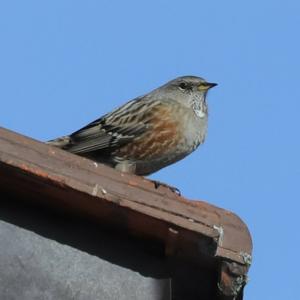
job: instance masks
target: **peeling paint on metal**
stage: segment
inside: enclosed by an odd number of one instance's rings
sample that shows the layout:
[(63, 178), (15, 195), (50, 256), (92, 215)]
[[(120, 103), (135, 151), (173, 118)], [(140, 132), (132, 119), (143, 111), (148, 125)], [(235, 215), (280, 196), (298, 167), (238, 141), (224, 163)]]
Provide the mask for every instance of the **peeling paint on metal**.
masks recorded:
[(222, 226), (213, 225), (213, 228), (218, 231), (219, 236), (218, 237), (218, 241), (217, 241), (219, 246), (222, 246), (223, 242), (224, 234), (224, 230)]
[(135, 181), (131, 180), (127, 182), (129, 183), (128, 184), (132, 186), (138, 186), (138, 183)]
[(178, 234), (178, 230), (172, 229), (174, 228), (169, 227), (169, 232), (173, 234)]
[(103, 188), (101, 188), (101, 191), (103, 195), (106, 195), (107, 193), (107, 191)]
[(96, 184), (93, 189), (92, 191), (92, 195), (95, 196), (98, 194), (98, 190), (99, 188), (98, 184)]
[(245, 252), (242, 251), (239, 253), (241, 257), (242, 257), (245, 264), (250, 266), (252, 262), (252, 256), (249, 254)]

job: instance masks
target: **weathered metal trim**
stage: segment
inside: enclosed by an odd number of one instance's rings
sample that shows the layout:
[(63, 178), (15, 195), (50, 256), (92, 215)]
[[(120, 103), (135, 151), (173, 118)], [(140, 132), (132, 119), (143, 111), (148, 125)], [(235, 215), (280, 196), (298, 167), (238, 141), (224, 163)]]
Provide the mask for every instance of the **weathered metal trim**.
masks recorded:
[[(167, 254), (172, 255), (176, 250), (177, 245), (190, 245), (187, 253), (193, 252), (192, 259), (197, 260), (197, 254), (201, 259), (201, 251), (194, 247), (204, 237), (211, 240), (215, 245), (206, 253), (214, 259), (220, 259), (222, 264), (219, 287), (223, 293), (235, 295), (240, 290), (251, 262), (252, 243), (250, 234), (247, 227), (239, 217), (230, 212), (201, 201), (191, 201), (179, 196), (164, 187), (155, 188), (152, 182), (142, 177), (122, 173), (95, 162), (47, 145), (2, 128), (0, 128), (0, 179), (2, 176), (2, 188), (7, 183), (15, 180), (19, 186), (33, 195), (38, 188), (40, 194), (51, 194), (54, 206), (77, 211), (105, 220), (107, 216), (113, 214), (117, 211), (126, 217), (126, 223), (130, 231), (136, 234), (158, 238), (165, 242)], [(73, 195), (73, 199), (65, 197), (67, 191)], [(26, 184), (27, 179), (33, 186)], [(41, 197), (39, 202), (46, 198)], [(134, 218), (127, 215), (133, 214)], [(232, 271), (238, 268), (238, 272)]]

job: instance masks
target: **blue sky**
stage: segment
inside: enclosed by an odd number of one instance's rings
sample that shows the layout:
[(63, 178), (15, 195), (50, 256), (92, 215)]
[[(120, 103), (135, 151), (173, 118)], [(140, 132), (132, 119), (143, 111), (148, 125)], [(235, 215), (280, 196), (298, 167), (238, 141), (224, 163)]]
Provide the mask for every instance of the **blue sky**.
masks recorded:
[(300, 168), (299, 155), (300, 151), (299, 126), (300, 98), (299, 55), (300, 1), (257, 0), (247, 1), (88, 1), (28, 1), (2, 1), (0, 5), (0, 94), (1, 104), (0, 117), (2, 126), (40, 140), (45, 140), (70, 133), (135, 96), (145, 93), (169, 80), (181, 75), (199, 75), (220, 85), (209, 93), (210, 116), (208, 137), (205, 144), (188, 158), (153, 175), (157, 179), (179, 187), (184, 195), (193, 199), (202, 199), (237, 213), (248, 225), (253, 237), (254, 247), (254, 259), (250, 274), (250, 281), (245, 292), (245, 299), (293, 300), (297, 298), (300, 281), (298, 256), (300, 243), (299, 232)]

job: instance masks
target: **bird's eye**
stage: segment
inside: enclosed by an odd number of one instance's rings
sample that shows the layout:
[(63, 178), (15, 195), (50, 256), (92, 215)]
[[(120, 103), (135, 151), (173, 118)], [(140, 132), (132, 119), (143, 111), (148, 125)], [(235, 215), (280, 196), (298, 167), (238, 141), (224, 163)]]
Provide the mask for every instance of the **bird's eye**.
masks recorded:
[(187, 84), (184, 82), (183, 82), (179, 84), (179, 88), (184, 90), (187, 89)]

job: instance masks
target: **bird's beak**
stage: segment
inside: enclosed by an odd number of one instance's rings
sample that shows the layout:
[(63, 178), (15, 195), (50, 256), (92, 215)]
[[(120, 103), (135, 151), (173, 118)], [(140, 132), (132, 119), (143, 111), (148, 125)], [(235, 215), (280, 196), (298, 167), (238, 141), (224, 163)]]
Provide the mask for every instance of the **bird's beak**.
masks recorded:
[(207, 83), (208, 87), (208, 89), (212, 88), (218, 85), (217, 83)]
[(198, 87), (198, 90), (201, 91), (206, 91), (218, 85), (216, 84), (218, 83), (214, 83), (204, 82), (205, 83), (201, 83)]

